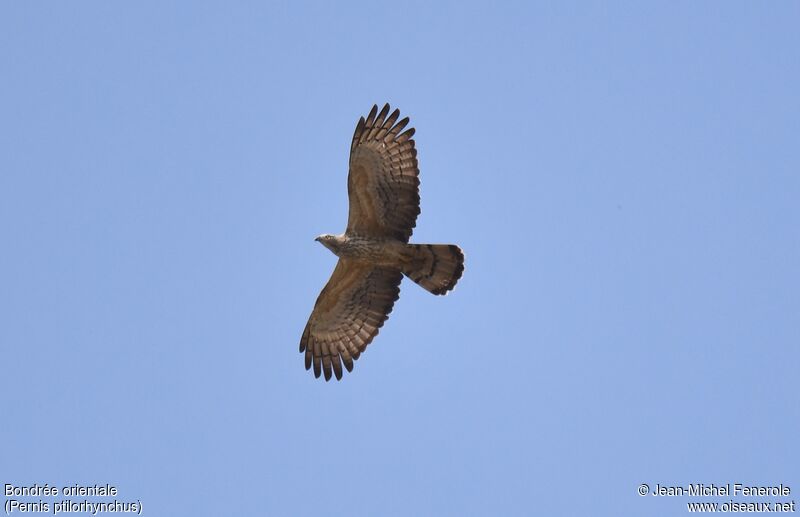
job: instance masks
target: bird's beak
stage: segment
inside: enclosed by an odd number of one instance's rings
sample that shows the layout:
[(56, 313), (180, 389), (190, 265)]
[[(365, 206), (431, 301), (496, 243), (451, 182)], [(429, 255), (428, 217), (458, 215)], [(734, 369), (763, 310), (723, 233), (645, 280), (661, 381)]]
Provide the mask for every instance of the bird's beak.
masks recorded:
[(314, 241), (318, 242), (320, 241), (320, 237), (316, 237), (314, 240)]

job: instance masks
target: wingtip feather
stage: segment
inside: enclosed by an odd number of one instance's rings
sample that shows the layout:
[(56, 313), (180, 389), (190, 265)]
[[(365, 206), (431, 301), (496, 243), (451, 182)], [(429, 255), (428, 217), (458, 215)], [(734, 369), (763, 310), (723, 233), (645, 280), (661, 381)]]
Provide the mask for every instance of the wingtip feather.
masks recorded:
[(378, 108), (376, 103), (375, 103), (368, 114), (366, 121), (366, 126), (370, 126), (374, 123)]

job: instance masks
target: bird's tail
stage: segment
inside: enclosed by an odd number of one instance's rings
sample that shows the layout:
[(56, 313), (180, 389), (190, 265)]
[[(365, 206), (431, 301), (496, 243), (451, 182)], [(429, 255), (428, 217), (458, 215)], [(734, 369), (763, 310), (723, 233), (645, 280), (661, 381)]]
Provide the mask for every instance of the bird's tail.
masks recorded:
[(432, 293), (438, 295), (442, 295), (453, 289), (464, 271), (464, 254), (458, 246), (450, 244), (406, 244), (404, 261), (402, 269), (403, 273), (416, 283)]

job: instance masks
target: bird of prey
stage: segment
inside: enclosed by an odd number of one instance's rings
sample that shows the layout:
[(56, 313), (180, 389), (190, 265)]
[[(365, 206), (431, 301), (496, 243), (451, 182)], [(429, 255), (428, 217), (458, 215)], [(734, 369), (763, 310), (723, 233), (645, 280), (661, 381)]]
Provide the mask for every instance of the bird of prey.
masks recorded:
[(305, 366), (307, 370), (313, 367), (317, 379), (323, 373), (327, 382), (333, 375), (340, 381), (345, 367), (350, 373), (354, 362), (377, 335), (399, 296), (399, 288), (403, 274), (433, 294), (443, 295), (454, 288), (464, 269), (464, 254), (455, 244), (408, 244), (420, 210), (418, 165), (413, 128), (402, 131), (409, 123), (408, 117), (398, 121), (401, 112), (396, 109), (389, 114), (390, 107), (387, 103), (380, 111), (375, 104), (366, 118), (359, 118), (351, 144), (348, 181), (349, 215), (345, 232), (339, 235), (323, 234), (315, 239), (340, 258), (330, 279), (319, 295), (300, 341), (300, 352), (305, 352)]

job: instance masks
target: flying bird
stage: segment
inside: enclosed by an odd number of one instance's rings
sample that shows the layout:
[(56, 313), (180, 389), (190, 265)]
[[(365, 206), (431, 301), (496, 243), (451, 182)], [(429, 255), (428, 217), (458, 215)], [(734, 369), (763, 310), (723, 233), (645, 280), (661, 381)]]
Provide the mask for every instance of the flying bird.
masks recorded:
[(455, 244), (408, 244), (420, 210), (418, 166), (413, 127), (403, 131), (410, 121), (408, 117), (398, 121), (401, 112), (396, 109), (389, 114), (390, 107), (387, 103), (380, 111), (375, 104), (366, 118), (359, 118), (351, 144), (348, 181), (349, 215), (345, 232), (339, 235), (323, 234), (315, 239), (335, 254), (339, 259), (330, 279), (319, 295), (300, 341), (300, 352), (305, 354), (305, 369), (313, 368), (317, 379), (323, 373), (327, 382), (334, 374), (338, 381), (343, 376), (343, 367), (352, 372), (354, 363), (379, 332), (399, 296), (399, 286), (404, 275), (435, 295), (443, 295), (454, 288), (464, 269), (464, 253)]

